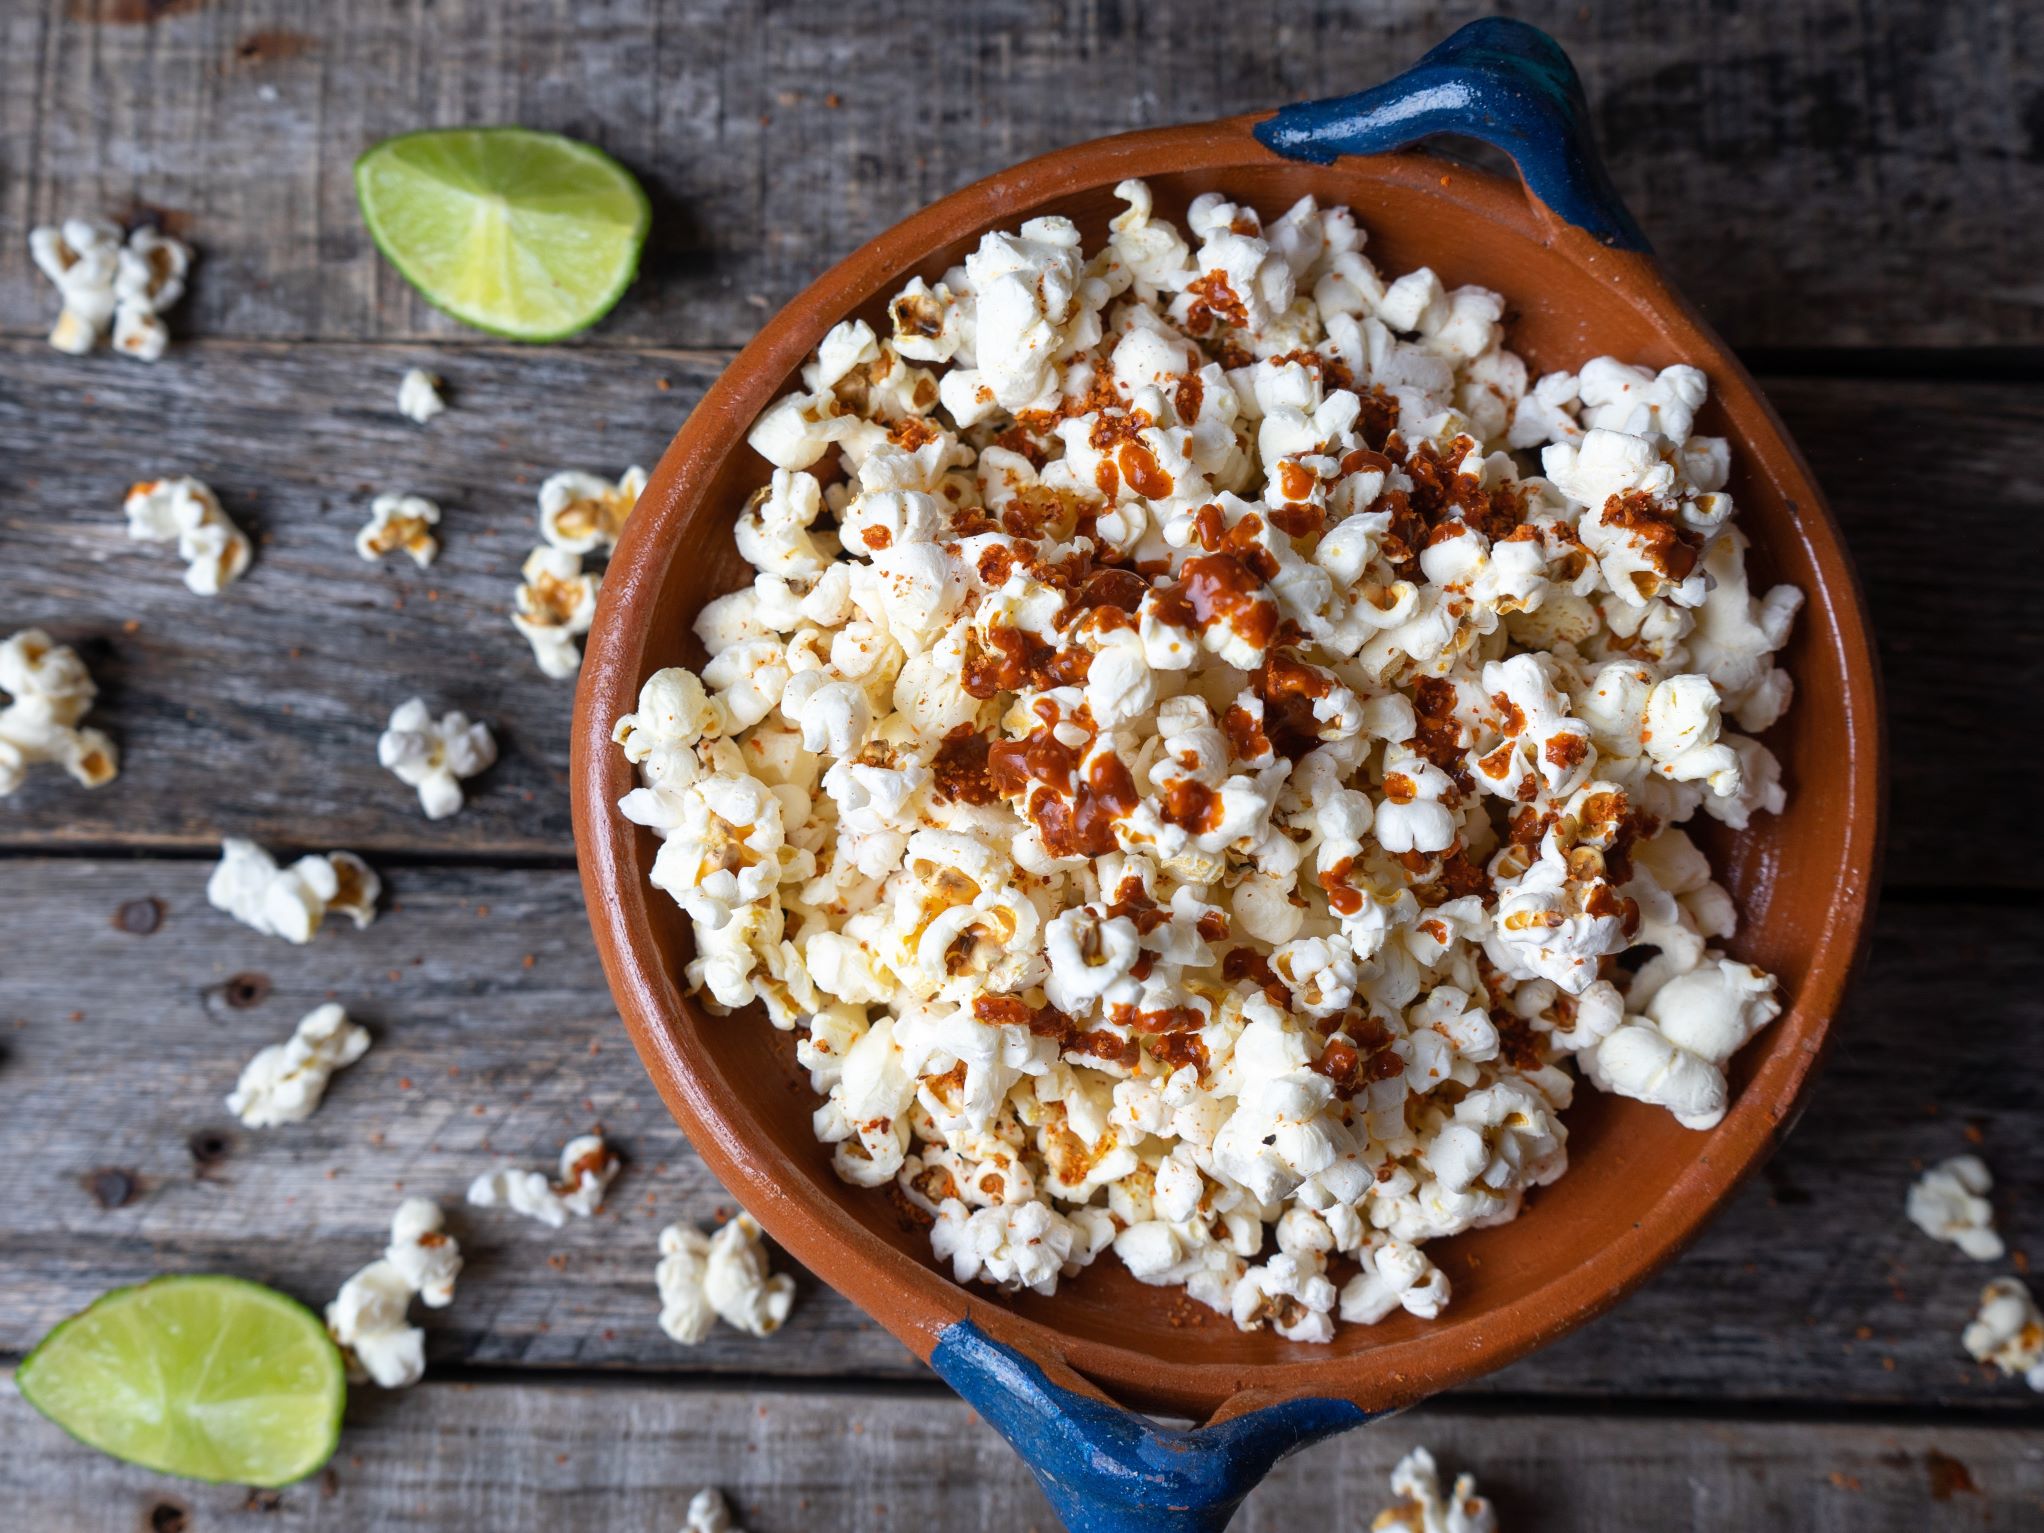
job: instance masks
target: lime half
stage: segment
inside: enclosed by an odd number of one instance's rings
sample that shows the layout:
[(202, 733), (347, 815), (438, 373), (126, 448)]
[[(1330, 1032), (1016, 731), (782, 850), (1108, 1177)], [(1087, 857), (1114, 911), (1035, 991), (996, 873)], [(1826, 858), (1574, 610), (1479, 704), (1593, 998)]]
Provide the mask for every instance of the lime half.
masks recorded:
[(547, 342), (584, 330), (612, 308), (636, 273), (649, 222), (649, 202), (635, 178), (610, 156), (588, 144), (550, 133), (502, 127), (421, 131), (386, 140), (365, 153), (354, 166), (357, 194), (371, 237), (387, 259), (427, 300), (454, 317), (483, 330), (518, 340)]
[(325, 1464), (337, 1444), (346, 1394), (344, 1362), (319, 1319), (301, 1304), (260, 1284), (225, 1276), (174, 1276), (112, 1291), (54, 1329), (19, 1367), (15, 1383), (29, 1403), (80, 1441), (122, 1460), (189, 1479), (272, 1487), (298, 1480)]

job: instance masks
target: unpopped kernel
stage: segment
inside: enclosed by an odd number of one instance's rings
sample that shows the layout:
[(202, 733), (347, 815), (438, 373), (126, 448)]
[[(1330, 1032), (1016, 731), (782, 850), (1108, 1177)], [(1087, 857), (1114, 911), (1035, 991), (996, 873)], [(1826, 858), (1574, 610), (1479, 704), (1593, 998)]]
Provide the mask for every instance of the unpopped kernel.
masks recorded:
[[(1705, 375), (1598, 358), (1538, 380), (1506, 345), (1500, 295), (1374, 268), (1352, 215), (1305, 199), (1275, 219), (1207, 194), (1173, 225), (1136, 181), (1100, 250), (1059, 217), (986, 236), (960, 267), (896, 295), (885, 336), (860, 319), (838, 325), (748, 438), (767, 468), (733, 535), (755, 578), (697, 614), (706, 665), (655, 673), (613, 736), (641, 779), (619, 810), (660, 838), (651, 877), (694, 921), (686, 983), (715, 1011), (754, 1005), (797, 1038), (839, 1176), (899, 1193), (929, 1221), (933, 1250), (958, 1279), (1047, 1293), (1110, 1251), (1140, 1282), (1177, 1287), (1244, 1327), (1325, 1343), (1338, 1324), (1441, 1315), (1452, 1289), (1427, 1243), (1517, 1216), (1528, 1191), (1562, 1176), (1577, 1076), (1708, 1129), (1729, 1109), (1728, 1061), (1782, 1010), (1774, 978), (1726, 954), (1738, 913), (1682, 824), (1701, 812), (1738, 829), (1784, 805), (1779, 764), (1760, 740), (1793, 691), (1777, 661), (1801, 595), (1749, 585), (1723, 439), (1697, 433)], [(555, 540), (564, 559), (605, 541), (594, 516)]]

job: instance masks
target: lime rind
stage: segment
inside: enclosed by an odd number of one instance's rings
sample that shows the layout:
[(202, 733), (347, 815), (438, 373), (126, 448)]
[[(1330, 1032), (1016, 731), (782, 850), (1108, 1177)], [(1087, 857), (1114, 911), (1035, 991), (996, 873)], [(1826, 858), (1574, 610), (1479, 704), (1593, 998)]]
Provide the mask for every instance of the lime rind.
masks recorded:
[(628, 169), (594, 145), (537, 130), (501, 128), (424, 130), (386, 140), (365, 153), (354, 165), (357, 194), (373, 243), (426, 301), (465, 324), (509, 339), (538, 342), (562, 339), (589, 327), (612, 309), (635, 277), (650, 221), (650, 202)]
[(53, 1329), (16, 1369), (15, 1384), (29, 1404), (82, 1444), (147, 1469), (199, 1481), (277, 1487), (306, 1477), (327, 1462), (338, 1443), (346, 1398), (345, 1365), (317, 1315), (288, 1296), (242, 1278), (205, 1275), (167, 1277), (111, 1291)]

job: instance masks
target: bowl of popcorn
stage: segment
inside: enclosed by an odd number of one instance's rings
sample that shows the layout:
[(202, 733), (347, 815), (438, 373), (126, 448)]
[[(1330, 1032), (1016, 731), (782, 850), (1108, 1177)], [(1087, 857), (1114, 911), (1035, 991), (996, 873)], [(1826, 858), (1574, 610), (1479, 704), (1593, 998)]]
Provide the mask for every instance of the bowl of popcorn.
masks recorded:
[[(1505, 1364), (1601, 1311), (1669, 1259), (1787, 1131), (1809, 1084), (1866, 925), (1881, 826), (1876, 669), (1849, 563), (1810, 474), (1743, 368), (1668, 286), (1590, 154), (1576, 77), (1543, 33), (1498, 19), (1468, 26), (1394, 82), (1344, 100), (1088, 143), (994, 176), (921, 212), (844, 261), (775, 317), (696, 408), (651, 478), (606, 574), (577, 705), (576, 832), (595, 930), (621, 1010), (660, 1089), (705, 1158), (777, 1240), (901, 1337), (1019, 1446), (1072, 1526), (1216, 1527), (1279, 1454)], [(1510, 152), (1519, 183), (1402, 149), (1445, 130)]]

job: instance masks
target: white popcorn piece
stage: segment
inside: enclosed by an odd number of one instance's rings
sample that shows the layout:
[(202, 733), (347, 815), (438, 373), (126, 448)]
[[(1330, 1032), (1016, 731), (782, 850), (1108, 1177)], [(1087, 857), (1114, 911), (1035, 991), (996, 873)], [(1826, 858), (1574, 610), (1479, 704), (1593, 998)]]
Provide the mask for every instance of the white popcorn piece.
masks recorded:
[(713, 1486), (698, 1491), (690, 1501), (681, 1533), (745, 1533), (734, 1522), (730, 1510), (722, 1493)]
[[(1704, 376), (1592, 357), (1538, 381), (1507, 347), (1501, 294), (1372, 267), (1352, 213), (1304, 198), (1276, 216), (1207, 193), (1177, 226), (1131, 181), (1102, 248), (1054, 217), (985, 236), (957, 268), (900, 289), (884, 326), (842, 321), (747, 434), (765, 482), (730, 513), (749, 579), (694, 616), (703, 665), (654, 673), (612, 735), (639, 777), (618, 811), (658, 840), (649, 879), (689, 916), (696, 945), (680, 979), (720, 1014), (753, 1006), (794, 1042), (818, 1099), (811, 1126), (846, 1182), (897, 1191), (931, 1220), (931, 1254), (958, 1280), (1050, 1295), (1102, 1254), (1247, 1326), (1318, 1345), (1342, 1325), (1440, 1316), (1452, 1295), (1426, 1243), (1508, 1220), (1568, 1166), (1563, 1114), (1581, 1076), (1707, 1127), (1728, 1109), (1731, 1056), (1782, 1010), (1773, 980), (1711, 946), (1736, 940), (1737, 909), (1681, 825), (1701, 811), (1736, 829), (1786, 803), (1779, 763), (1754, 738), (1791, 700), (1780, 654), (1796, 594), (1750, 592), (1723, 440), (1695, 434)], [(663, 1247), (663, 1306), (684, 1341), (710, 1328), (709, 1240), (680, 1230)]]
[(71, 218), (58, 225), (36, 227), (30, 234), (30, 252), (37, 267), (58, 290), (63, 307), (49, 338), (52, 347), (73, 355), (87, 354), (109, 327), (117, 302), (115, 290), (121, 255), (121, 233), (114, 225), (97, 220)]
[(707, 1293), (706, 1282), (710, 1237), (691, 1227), (671, 1224), (662, 1230), (659, 1239), (660, 1259), (656, 1267), (656, 1282), (660, 1298), (659, 1323), (664, 1333), (681, 1345), (697, 1345), (708, 1337), (717, 1321), (717, 1312)]
[(414, 697), (396, 707), (378, 743), (378, 762), (416, 791), (428, 820), (440, 820), (457, 812), (465, 801), (461, 780), (478, 774), (494, 763), (497, 753), (494, 739), (487, 726), (454, 709), (435, 719), (423, 699)]
[(408, 1323), (409, 1301), (417, 1294), (429, 1308), (443, 1308), (452, 1302), (455, 1281), (464, 1264), (456, 1241), (445, 1232), (443, 1212), (428, 1199), (406, 1198), (394, 1213), (387, 1253), (349, 1277), (325, 1312), (326, 1327), (345, 1357), (351, 1382), (373, 1381), (383, 1388), (404, 1388), (418, 1382), (424, 1375), (424, 1332)]
[(793, 1306), (794, 1280), (785, 1274), (770, 1274), (760, 1226), (749, 1214), (741, 1212), (720, 1227), (710, 1239), (705, 1256), (703, 1290), (718, 1316), (726, 1323), (755, 1336), (768, 1336), (781, 1327)]
[(1975, 1317), (1964, 1330), (1962, 1341), (1967, 1353), (1980, 1362), (1990, 1362), (2006, 1374), (2023, 1378), (2031, 1389), (2044, 1393), (2044, 1318), (2025, 1284), (2012, 1276), (1993, 1280), (1983, 1288)]
[(602, 1206), (606, 1192), (620, 1170), (620, 1163), (599, 1135), (585, 1135), (568, 1141), (561, 1153), (558, 1175), (551, 1179), (539, 1171), (503, 1169), (478, 1175), (467, 1189), (466, 1201), (474, 1207), (504, 1207), (557, 1229), (563, 1227), (570, 1216), (591, 1218)]
[(1993, 1226), (1993, 1208), (1987, 1197), (1994, 1182), (1982, 1159), (1970, 1154), (1953, 1157), (1925, 1171), (1909, 1188), (1905, 1208), (1910, 1221), (1932, 1239), (1954, 1245), (1977, 1262), (1999, 1260), (2005, 1251), (2004, 1241)]
[(610, 551), (615, 545), (648, 477), (643, 469), (633, 465), (615, 482), (581, 471), (563, 471), (543, 481), (539, 493), (541, 533), (549, 547), (577, 555)]
[(534, 549), (521, 568), (521, 582), (514, 592), (513, 625), (527, 638), (542, 672), (554, 680), (570, 679), (578, 672), (582, 653), (575, 639), (587, 632), (593, 620), (599, 587), (599, 576), (583, 573), (581, 556), (546, 544)]
[(412, 367), (403, 375), (397, 393), (397, 407), (402, 416), (422, 426), (446, 410), (446, 404), (441, 392), (442, 380), (422, 369)]
[(114, 289), (116, 301), (112, 341), (116, 350), (144, 361), (158, 361), (168, 345), (168, 332), (160, 317), (182, 297), (191, 261), (191, 250), (182, 242), (150, 227), (136, 228), (119, 253)]
[(1492, 1503), (1477, 1493), (1473, 1475), (1459, 1474), (1450, 1490), (1444, 1494), (1435, 1460), (1425, 1447), (1416, 1447), (1399, 1462), (1391, 1475), (1391, 1490), (1400, 1500), (1379, 1512), (1369, 1525), (1374, 1533), (1498, 1533), (1498, 1521)]
[(393, 1216), (391, 1238), (384, 1258), (428, 1308), (443, 1308), (452, 1303), (456, 1279), (464, 1264), (457, 1241), (445, 1231), (445, 1217), (439, 1206), (426, 1198), (410, 1197), (402, 1202)]
[(438, 554), (440, 544), (431, 530), (442, 520), (439, 505), (424, 497), (410, 494), (388, 493), (373, 498), (371, 520), (356, 535), (355, 546), (360, 557), (373, 563), (390, 552), (403, 550), (420, 569), (429, 566)]
[(327, 1329), (347, 1362), (350, 1380), (358, 1383), (372, 1380), (387, 1390), (416, 1384), (424, 1375), (424, 1332), (406, 1320), (413, 1289), (399, 1270), (389, 1259), (380, 1259), (360, 1269), (344, 1283), (335, 1299), (325, 1309)]
[(154, 542), (176, 541), (179, 557), (186, 561), (185, 584), (194, 594), (215, 596), (246, 571), (252, 555), (250, 540), (226, 517), (212, 489), (198, 479), (187, 476), (175, 479), (139, 482), (132, 487), (124, 503), (130, 540)]
[(226, 1098), (226, 1106), (249, 1128), (261, 1128), (305, 1120), (318, 1108), (333, 1072), (360, 1059), (372, 1043), (368, 1031), (349, 1019), (340, 1005), (328, 1002), (302, 1017), (290, 1039), (261, 1049), (244, 1068), (234, 1091)]
[(43, 763), (59, 765), (82, 787), (100, 788), (118, 775), (118, 752), (104, 732), (81, 724), (97, 695), (97, 687), (78, 654), (37, 627), (17, 632), (0, 645), (0, 688), (10, 699), (0, 714), (0, 798), (19, 790), (31, 766)]
[(308, 855), (281, 869), (268, 852), (245, 838), (229, 837), (222, 841), (222, 858), (208, 880), (208, 903), (259, 932), (299, 944), (310, 941), (330, 914), (342, 914), (364, 929), (374, 920), (381, 891), (381, 880), (357, 855), (343, 851)]

